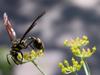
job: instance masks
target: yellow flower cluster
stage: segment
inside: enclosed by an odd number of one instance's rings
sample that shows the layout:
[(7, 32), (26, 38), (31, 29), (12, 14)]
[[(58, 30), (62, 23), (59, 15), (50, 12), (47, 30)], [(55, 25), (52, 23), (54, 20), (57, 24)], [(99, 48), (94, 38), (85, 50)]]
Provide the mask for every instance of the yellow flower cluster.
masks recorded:
[(64, 41), (64, 45), (70, 47), (71, 51), (73, 54), (75, 56), (80, 58), (80, 62), (79, 62), (73, 58), (72, 59), (72, 66), (70, 65), (69, 64), (67, 60), (63, 60), (65, 61), (63, 63), (59, 63), (59, 66), (62, 72), (62, 73), (67, 74), (74, 72), (75, 73), (80, 70), (82, 66), (86, 69), (85, 70), (87, 75), (87, 71), (86, 70), (87, 70), (84, 62), (85, 62), (84, 58), (90, 57), (93, 53), (94, 55), (95, 50), (96, 52), (96, 47), (95, 46), (90, 49), (91, 48), (84, 47), (89, 44), (89, 40), (87, 36), (83, 36), (82, 38), (77, 37), (77, 38), (70, 40), (66, 40)]
[(87, 36), (83, 36), (82, 38), (77, 37), (76, 39), (68, 40), (64, 41), (64, 45), (67, 46), (69, 46), (73, 54), (76, 56), (84, 58), (89, 57), (96, 51), (96, 47), (95, 46), (91, 48), (93, 49), (87, 48), (82, 48), (85, 46), (90, 43), (89, 42), (89, 41)]
[(74, 47), (75, 48), (87, 45), (89, 42), (88, 37), (84, 35), (82, 38), (77, 37), (77, 38), (70, 40), (65, 40), (64, 43), (65, 46)]
[(38, 57), (43, 55), (43, 51), (41, 50), (36, 51), (36, 53), (33, 49), (32, 51), (28, 53), (29, 52), (24, 53), (23, 58), (24, 56), (24, 60), (32, 61), (33, 60), (37, 58)]
[[(27, 52), (23, 53), (23, 62), (27, 62), (34, 61), (34, 59), (38, 58), (39, 56), (43, 56), (44, 54), (43, 50), (40, 50), (36, 51), (32, 50), (31, 52)], [(18, 57), (18, 59), (22, 59), (22, 56), (19, 52)]]
[(80, 61), (80, 63), (76, 60), (73, 58), (72, 59), (72, 66), (70, 65), (69, 64), (67, 60), (66, 61), (65, 59), (63, 63), (59, 63), (59, 66), (62, 72), (62, 73), (67, 74), (78, 71), (81, 69), (83, 62), (84, 61)]

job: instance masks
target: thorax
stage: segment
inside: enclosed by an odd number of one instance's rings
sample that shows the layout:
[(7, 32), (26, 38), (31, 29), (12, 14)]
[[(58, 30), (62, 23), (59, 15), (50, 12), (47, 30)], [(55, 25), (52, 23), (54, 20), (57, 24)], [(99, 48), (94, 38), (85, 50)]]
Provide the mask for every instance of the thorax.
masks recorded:
[(18, 50), (25, 49), (27, 45), (26, 42), (26, 40), (25, 39), (20, 42), (20, 39), (15, 39), (17, 40), (13, 40), (12, 43), (12, 50)]

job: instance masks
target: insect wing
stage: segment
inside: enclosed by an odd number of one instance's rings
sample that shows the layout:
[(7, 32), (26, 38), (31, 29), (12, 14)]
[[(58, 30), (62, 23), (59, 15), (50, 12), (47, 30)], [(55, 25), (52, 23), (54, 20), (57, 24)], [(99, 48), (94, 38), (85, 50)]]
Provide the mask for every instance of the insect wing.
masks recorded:
[(20, 41), (20, 42), (24, 39), (27, 34), (28, 32), (29, 34), (29, 31), (37, 24), (35, 24), (45, 13), (45, 11), (41, 13), (33, 22), (30, 26), (26, 31), (22, 37)]
[(3, 18), (4, 16), (4, 24), (6, 27), (6, 29), (9, 35), (11, 41), (15, 39), (16, 39), (16, 34), (12, 26), (11, 22), (10, 22), (6, 13), (5, 12)]

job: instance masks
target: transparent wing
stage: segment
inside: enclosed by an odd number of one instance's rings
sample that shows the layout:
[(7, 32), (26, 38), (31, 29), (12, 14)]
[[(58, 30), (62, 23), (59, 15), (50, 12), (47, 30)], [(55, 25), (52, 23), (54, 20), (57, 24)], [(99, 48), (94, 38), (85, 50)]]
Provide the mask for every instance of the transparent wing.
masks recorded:
[(11, 22), (10, 22), (6, 13), (5, 12), (3, 18), (4, 20), (4, 24), (8, 33), (9, 36), (11, 41), (15, 39), (16, 39), (16, 34), (12, 26)]

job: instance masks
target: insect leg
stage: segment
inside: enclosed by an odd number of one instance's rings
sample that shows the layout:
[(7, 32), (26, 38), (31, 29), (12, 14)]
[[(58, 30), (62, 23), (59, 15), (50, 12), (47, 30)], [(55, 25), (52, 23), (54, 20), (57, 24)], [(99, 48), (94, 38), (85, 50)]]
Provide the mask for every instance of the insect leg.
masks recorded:
[[(31, 45), (33, 41), (33, 37), (30, 37), (26, 40), (28, 40), (28, 43), (26, 47), (31, 46)], [(30, 47), (33, 49), (35, 48)], [(35, 37), (34, 38), (35, 40)]]
[(34, 37), (29, 37), (28, 40), (32, 41), (28, 44), (32, 49), (41, 50), (41, 49), (44, 50), (44, 46), (42, 41), (38, 38)]
[(14, 63), (17, 65), (19, 64), (18, 61), (17, 61), (12, 57), (11, 57)]
[[(11, 58), (16, 65), (22, 64), (23, 58), (23, 53), (20, 51), (16, 51), (18, 50), (12, 52), (15, 54), (11, 57)], [(18, 58), (18, 57), (19, 53), (21, 55), (19, 57), (22, 56), (20, 57), (22, 58)]]
[(35, 48), (31, 45), (28, 45), (33, 49)]
[(8, 64), (11, 65), (10, 61), (9, 60), (9, 56), (10, 56), (12, 55), (8, 54), (6, 56)]

